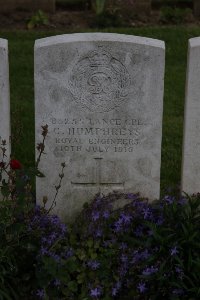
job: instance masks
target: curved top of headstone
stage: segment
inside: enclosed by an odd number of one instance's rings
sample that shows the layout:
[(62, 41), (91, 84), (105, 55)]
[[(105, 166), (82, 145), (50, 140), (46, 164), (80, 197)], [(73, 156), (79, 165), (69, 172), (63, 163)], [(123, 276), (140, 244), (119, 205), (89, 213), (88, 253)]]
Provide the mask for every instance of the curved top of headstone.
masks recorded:
[(189, 39), (189, 46), (192, 47), (199, 47), (200, 45), (200, 37), (195, 37), (197, 38), (193, 38)]
[(36, 40), (35, 44), (35, 48), (46, 47), (53, 45), (74, 42), (85, 42), (100, 41), (121, 42), (131, 43), (149, 46), (152, 47), (160, 48), (165, 49), (165, 45), (163, 41), (155, 39), (149, 38), (130, 35), (111, 33), (76, 33), (74, 34), (67, 34), (44, 38)]
[(3, 48), (7, 48), (8, 46), (8, 41), (5, 39), (0, 38), (0, 47)]

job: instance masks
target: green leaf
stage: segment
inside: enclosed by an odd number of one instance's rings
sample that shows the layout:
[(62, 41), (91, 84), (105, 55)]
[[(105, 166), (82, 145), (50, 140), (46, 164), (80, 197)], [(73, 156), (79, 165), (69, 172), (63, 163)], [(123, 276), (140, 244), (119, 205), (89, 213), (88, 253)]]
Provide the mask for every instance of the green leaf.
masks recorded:
[(93, 239), (89, 239), (86, 243), (89, 248), (93, 247), (94, 241), (93, 243)]
[(65, 264), (66, 269), (68, 270), (70, 274), (75, 272), (76, 270), (77, 272), (78, 265), (75, 258), (72, 257), (68, 259)]
[(67, 285), (70, 291), (75, 292), (78, 290), (78, 286), (76, 282), (77, 281), (71, 281), (67, 283)]

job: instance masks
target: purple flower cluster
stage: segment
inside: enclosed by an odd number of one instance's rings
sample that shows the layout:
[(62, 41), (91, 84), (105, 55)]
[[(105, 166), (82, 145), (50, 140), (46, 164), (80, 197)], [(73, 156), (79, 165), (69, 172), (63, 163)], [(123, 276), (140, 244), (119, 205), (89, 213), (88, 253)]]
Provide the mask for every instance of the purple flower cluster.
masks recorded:
[[(56, 253), (53, 246), (59, 241), (67, 237), (67, 228), (65, 224), (61, 222), (57, 216), (48, 214), (42, 209), (38, 206), (36, 206), (34, 211), (31, 217), (29, 222), (28, 229), (30, 233), (36, 232), (40, 239), (40, 249), (37, 258), (37, 263), (39, 268), (42, 261), (43, 257), (47, 257), (53, 259), (55, 263), (60, 264), (61, 260), (69, 257), (73, 255), (73, 249), (71, 248), (65, 249), (59, 253)], [(58, 278), (53, 278), (48, 284), (57, 288), (62, 284)], [(44, 299), (45, 295), (44, 289), (38, 289), (35, 294), (40, 299)]]
[[(46, 256), (52, 258), (61, 267), (64, 260), (69, 258), (78, 260), (80, 264), (76, 268), (75, 273), (72, 273), (72, 278), (80, 278), (80, 281), (85, 287), (88, 299), (102, 299), (106, 295), (113, 299), (120, 299), (126, 289), (129, 290), (134, 289), (135, 295), (141, 298), (157, 292), (152, 286), (153, 279), (156, 283), (160, 276), (167, 279), (170, 285), (162, 287), (161, 294), (165, 295), (167, 289), (171, 293), (172, 297), (184, 295), (184, 291), (171, 283), (174, 278), (178, 281), (183, 283), (184, 271), (181, 264), (178, 264), (178, 259), (182, 249), (178, 242), (172, 239), (163, 248), (162, 240), (163, 228), (168, 225), (166, 218), (165, 210), (168, 211), (176, 206), (180, 208), (184, 205), (185, 199), (176, 200), (174, 196), (166, 196), (160, 201), (154, 205), (148, 203), (147, 199), (141, 199), (138, 194), (121, 194), (115, 193), (107, 196), (98, 195), (92, 203), (86, 206), (75, 226), (78, 238), (75, 243), (80, 243), (77, 248), (80, 246), (81, 252), (77, 251), (73, 244), (70, 245), (70, 237), (69, 243), (59, 254), (52, 250), (55, 243), (66, 236), (66, 226), (60, 222), (58, 218), (54, 216), (48, 216), (41, 213), (40, 208), (35, 214), (30, 225), (30, 230), (36, 226), (42, 230), (40, 256)], [(114, 209), (115, 205), (115, 201), (121, 200), (121, 198), (128, 200), (129, 203), (124, 207)], [(56, 288), (60, 289), (62, 283), (57, 277), (50, 283)], [(38, 290), (37, 295), (42, 299), (44, 296), (44, 290)], [(85, 271), (85, 279), (82, 278)]]
[(86, 234), (86, 238), (89, 234), (89, 236), (93, 236), (95, 239), (99, 239), (103, 237), (103, 230), (105, 225), (111, 214), (112, 209), (112, 205), (113, 204), (108, 201), (107, 202), (105, 197), (100, 195), (97, 195), (95, 199), (85, 211), (83, 215), (85, 220), (90, 220), (87, 230)]
[(67, 228), (65, 224), (61, 222), (57, 215), (50, 215), (45, 212), (38, 206), (36, 206), (33, 214), (30, 220), (29, 225), (29, 231), (35, 230), (36, 229), (40, 230), (41, 234), (41, 243), (47, 246), (51, 246), (58, 238), (63, 238), (67, 232)]
[(119, 233), (119, 232), (123, 232), (128, 230), (130, 225), (131, 225), (132, 217), (130, 214), (121, 213), (117, 221), (116, 220), (113, 226), (113, 228), (114, 232)]

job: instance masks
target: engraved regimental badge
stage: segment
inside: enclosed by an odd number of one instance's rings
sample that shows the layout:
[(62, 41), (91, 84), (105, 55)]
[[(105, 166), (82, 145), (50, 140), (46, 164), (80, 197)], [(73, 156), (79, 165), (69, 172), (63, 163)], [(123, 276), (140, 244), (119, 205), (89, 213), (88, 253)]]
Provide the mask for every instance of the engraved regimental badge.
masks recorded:
[(76, 102), (78, 102), (82, 106), (93, 112), (108, 112), (114, 109), (122, 104), (126, 99), (128, 95), (129, 91), (130, 81), (130, 77), (128, 72), (126, 68), (119, 60), (114, 57), (109, 53), (100, 47), (97, 50), (91, 51), (80, 59), (73, 68), (71, 72), (69, 80), (69, 84), (70, 90)]

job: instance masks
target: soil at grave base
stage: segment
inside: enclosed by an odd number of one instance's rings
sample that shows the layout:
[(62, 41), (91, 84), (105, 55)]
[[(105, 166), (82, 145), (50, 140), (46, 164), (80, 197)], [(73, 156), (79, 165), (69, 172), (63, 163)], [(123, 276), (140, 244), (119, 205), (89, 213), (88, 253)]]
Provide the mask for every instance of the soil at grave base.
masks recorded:
[[(94, 27), (96, 28), (95, 23), (95, 17), (94, 13), (90, 10), (75, 11), (63, 9), (58, 9), (55, 14), (47, 14), (49, 21), (49, 25), (40, 25), (33, 29), (36, 30), (74, 30), (76, 31)], [(27, 24), (30, 19), (34, 14), (30, 12), (20, 11), (16, 11), (14, 12), (5, 14), (0, 14), (0, 30), (27, 30)], [(157, 25), (161, 26), (172, 25), (169, 23), (164, 23), (160, 21), (160, 14), (158, 10), (153, 10), (149, 16), (142, 15), (132, 18), (127, 19), (124, 15), (122, 19), (122, 24), (120, 24), (120, 27), (126, 26), (129, 27), (152, 26), (156, 26)], [(200, 25), (200, 19), (198, 20), (191, 15), (185, 22), (184, 25), (190, 26), (191, 25)]]

